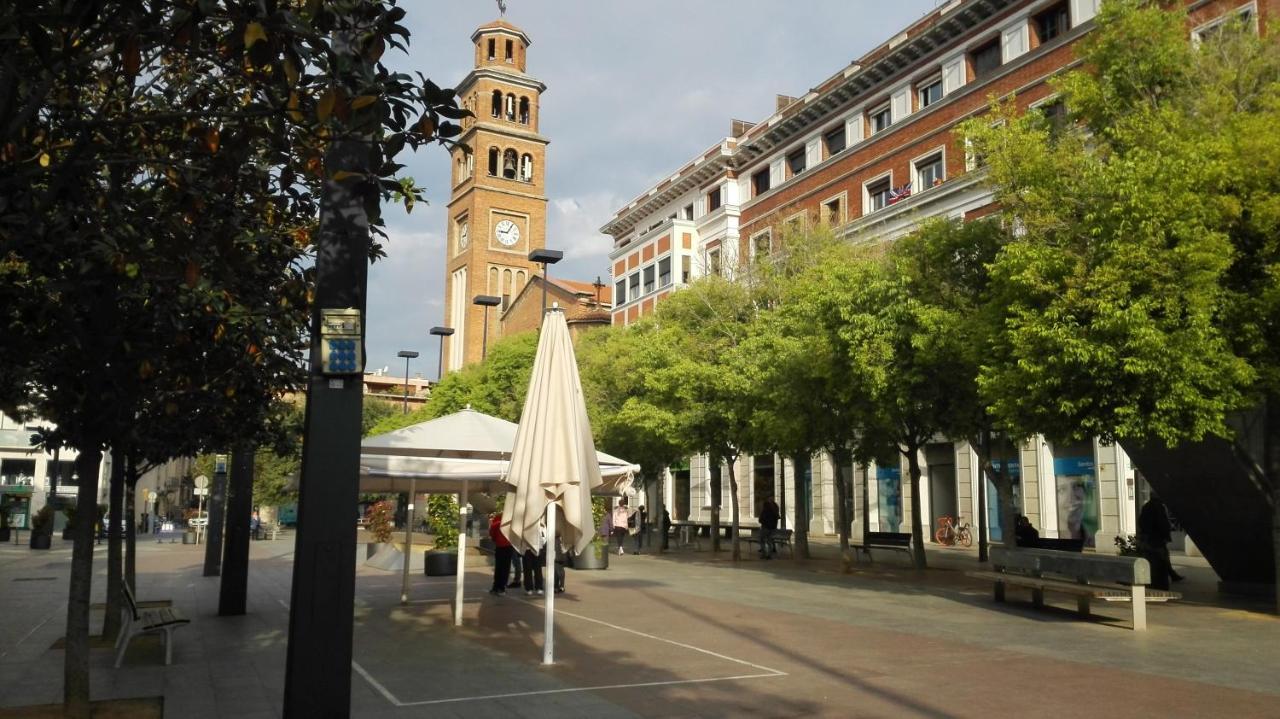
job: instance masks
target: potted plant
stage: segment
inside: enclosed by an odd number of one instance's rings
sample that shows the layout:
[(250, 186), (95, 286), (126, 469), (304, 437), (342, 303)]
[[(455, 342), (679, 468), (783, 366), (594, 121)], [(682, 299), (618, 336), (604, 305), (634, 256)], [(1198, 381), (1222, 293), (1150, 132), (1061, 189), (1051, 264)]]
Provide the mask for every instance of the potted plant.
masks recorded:
[(391, 541), (393, 529), (394, 507), (392, 502), (388, 500), (383, 500), (371, 505), (366, 515), (366, 529), (371, 535), (372, 541), (366, 545), (366, 558), (371, 557)]
[(49, 549), (51, 545), (51, 538), (53, 527), (55, 511), (51, 505), (47, 504), (32, 516), (29, 546), (33, 549)]
[(1127, 556), (1139, 557), (1143, 556), (1135, 536), (1133, 535), (1116, 536), (1114, 542), (1120, 555)]
[(459, 506), (456, 498), (450, 494), (434, 494), (429, 496), (427, 503), (428, 522), (434, 537), (434, 548), (426, 551), (424, 565), (426, 576), (449, 576), (457, 574), (457, 551), (459, 530), (457, 524)]
[[(580, 554), (569, 554), (567, 566), (579, 570), (603, 570), (608, 568), (608, 538), (601, 535), (597, 532), (584, 552)], [(607, 508), (604, 498), (594, 497), (592, 502), (593, 524), (598, 529), (601, 525)]]

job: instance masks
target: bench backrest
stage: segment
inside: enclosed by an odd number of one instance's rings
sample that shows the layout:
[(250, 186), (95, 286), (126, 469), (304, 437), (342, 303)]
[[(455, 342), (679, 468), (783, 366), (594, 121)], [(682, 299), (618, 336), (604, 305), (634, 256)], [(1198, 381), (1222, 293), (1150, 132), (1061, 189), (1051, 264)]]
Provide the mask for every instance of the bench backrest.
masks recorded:
[(127, 608), (133, 620), (140, 620), (139, 612), (136, 601), (130, 588), (127, 582), (121, 582), (122, 591), (127, 605)]
[(864, 544), (869, 545), (900, 546), (909, 546), (911, 537), (910, 533), (884, 532), (869, 532), (864, 535)]
[(1098, 580), (1147, 586), (1151, 581), (1150, 566), (1146, 559), (1138, 557), (1078, 554), (1071, 552), (1040, 549), (991, 547), (991, 564), (998, 570), (1010, 569), (1024, 572), (1056, 574), (1079, 580)]

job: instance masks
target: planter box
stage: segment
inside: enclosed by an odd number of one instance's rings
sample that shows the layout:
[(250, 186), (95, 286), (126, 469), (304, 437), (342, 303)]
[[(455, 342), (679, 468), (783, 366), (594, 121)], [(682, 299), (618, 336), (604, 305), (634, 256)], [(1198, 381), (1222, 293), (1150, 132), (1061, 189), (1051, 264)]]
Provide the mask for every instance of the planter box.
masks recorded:
[(366, 560), (373, 557), (376, 554), (384, 547), (388, 545), (388, 543), (369, 542), (366, 546)]
[(197, 535), (195, 531), (187, 531), (183, 533), (183, 538), (182, 542), (184, 545), (191, 544), (195, 544)]
[(608, 568), (609, 548), (607, 544), (601, 543), (589, 545), (584, 553), (579, 555), (569, 555), (569, 562), (568, 566), (576, 570), (604, 570)]
[(426, 576), (452, 576), (457, 574), (457, 550), (427, 550), (425, 554), (424, 569)]
[(33, 532), (30, 536), (29, 545), (31, 549), (44, 549), (46, 550), (51, 548), (51, 534), (37, 532)]

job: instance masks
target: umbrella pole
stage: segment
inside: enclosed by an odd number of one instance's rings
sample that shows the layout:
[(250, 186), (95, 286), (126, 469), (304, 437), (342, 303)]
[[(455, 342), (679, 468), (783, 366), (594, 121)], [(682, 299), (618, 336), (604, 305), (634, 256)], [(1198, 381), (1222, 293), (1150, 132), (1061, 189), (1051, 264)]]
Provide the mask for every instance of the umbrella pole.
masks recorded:
[(460, 530), (458, 542), (455, 587), (455, 605), (454, 616), (455, 626), (461, 626), (462, 620), (463, 601), (465, 578), (465, 565), (467, 530), (466, 524), (469, 507), (467, 503), (468, 489), (468, 482), (464, 479), (462, 492), (459, 502), (459, 514)]
[(409, 577), (412, 552), (412, 532), (414, 504), (416, 497), (416, 478), (411, 477), (406, 516), (405, 550), (403, 558), (401, 604), (406, 605), (408, 601), (409, 588)]
[(550, 501), (547, 506), (547, 539), (548, 543), (544, 572), (545, 604), (543, 665), (549, 665), (553, 663), (554, 645), (554, 575), (554, 550), (556, 520), (555, 503)]

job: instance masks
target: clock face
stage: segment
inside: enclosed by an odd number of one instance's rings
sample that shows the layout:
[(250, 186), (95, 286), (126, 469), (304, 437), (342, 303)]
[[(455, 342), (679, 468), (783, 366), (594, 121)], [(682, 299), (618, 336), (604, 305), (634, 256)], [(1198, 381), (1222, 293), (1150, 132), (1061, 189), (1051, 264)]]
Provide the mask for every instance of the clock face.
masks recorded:
[(497, 224), (495, 231), (495, 238), (502, 244), (506, 246), (513, 246), (520, 240), (520, 232), (518, 226), (510, 220), (503, 220)]
[(458, 245), (460, 250), (468, 248), (469, 240), (469, 227), (468, 223), (462, 223), (460, 226), (458, 238)]

